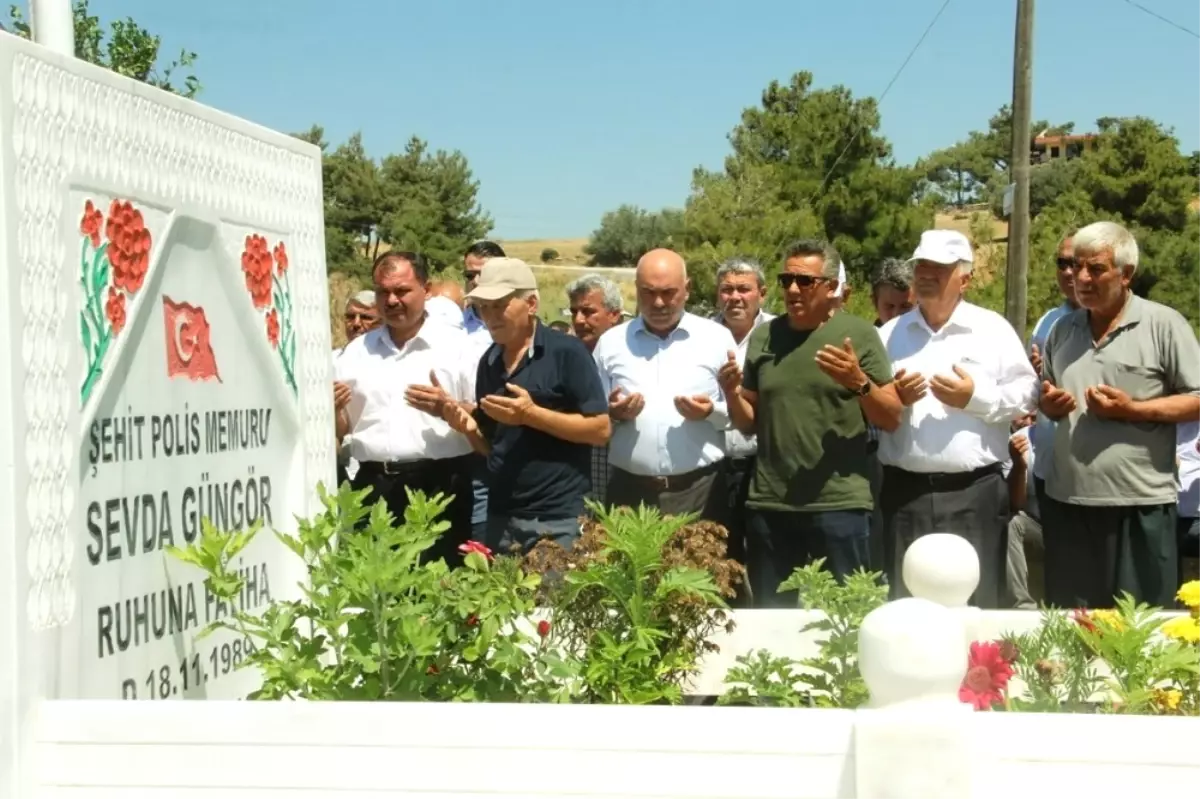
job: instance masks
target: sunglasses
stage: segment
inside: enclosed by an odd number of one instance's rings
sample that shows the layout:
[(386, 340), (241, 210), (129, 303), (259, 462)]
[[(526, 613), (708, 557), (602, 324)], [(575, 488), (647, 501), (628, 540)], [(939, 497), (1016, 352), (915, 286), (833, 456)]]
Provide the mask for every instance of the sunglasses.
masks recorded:
[(1076, 264), (1075, 259), (1060, 257), (1056, 259), (1056, 266), (1059, 271), (1064, 271), (1075, 268)]
[(480, 274), (480, 270), (465, 270), (463, 274), (465, 279), (469, 281), (474, 280), (478, 278)]
[(781, 288), (785, 290), (790, 289), (793, 285), (797, 285), (802, 288), (809, 288), (818, 283), (828, 281), (828, 278), (803, 274), (787, 273), (782, 273), (777, 276), (778, 283)]

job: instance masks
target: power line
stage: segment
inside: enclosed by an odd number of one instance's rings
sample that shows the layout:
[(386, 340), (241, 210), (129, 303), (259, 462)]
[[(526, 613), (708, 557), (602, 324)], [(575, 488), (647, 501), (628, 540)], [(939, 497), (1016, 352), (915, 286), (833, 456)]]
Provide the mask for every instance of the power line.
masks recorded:
[[(952, 0), (945, 0), (940, 7), (889, 82), (877, 100), (877, 106), (881, 106), (883, 101), (923, 43)], [(810, 201), (816, 197), (822, 191), (838, 165), (864, 129), (860, 127), (848, 140), (846, 144), (833, 163), (816, 190), (810, 197)]]
[(1133, 0), (1123, 0), (1129, 5), (1195, 38), (1200, 39), (1200, 34), (1172, 20)]

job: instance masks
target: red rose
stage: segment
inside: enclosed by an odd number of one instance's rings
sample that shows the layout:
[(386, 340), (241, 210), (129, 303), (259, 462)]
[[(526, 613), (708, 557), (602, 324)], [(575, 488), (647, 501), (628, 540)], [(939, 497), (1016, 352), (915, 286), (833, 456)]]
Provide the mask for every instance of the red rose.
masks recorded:
[(540, 637), (544, 639), (548, 636), (551, 630), (551, 625), (549, 621), (545, 620), (538, 621), (537, 632)]
[(151, 245), (151, 236), (145, 226), (142, 214), (128, 202), (113, 200), (105, 228), (105, 233), (108, 243), (106, 254), (113, 271), (112, 284), (130, 294), (136, 293), (142, 287), (148, 268), (148, 262)]
[(477, 552), (485, 557), (489, 562), (493, 560), (494, 556), (492, 551), (481, 542), (473, 541), (468, 541), (458, 547), (458, 552), (465, 556), (473, 552)]
[(276, 266), (276, 271), (279, 277), (283, 277), (288, 269), (289, 264), (287, 252), (283, 242), (279, 242), (273, 250), (273, 255)]
[(251, 296), (254, 307), (259, 308), (270, 307), (272, 299), (272, 267), (274, 262), (264, 237), (256, 235), (246, 237), (245, 246), (241, 259), (246, 287)]
[(267, 336), (273, 348), (278, 348), (280, 332), (280, 328), (277, 311), (273, 307), (266, 317), (266, 326)]
[(110, 286), (108, 290), (108, 296), (105, 305), (105, 310), (106, 316), (110, 324), (114, 335), (119, 334), (126, 322), (125, 295)]
[(470, 614), (466, 620), (466, 625), (470, 627), (478, 625), (478, 618), (476, 614)]
[(93, 248), (98, 248), (100, 245), (100, 235), (101, 225), (103, 221), (103, 214), (96, 208), (91, 200), (87, 200), (85, 206), (80, 225), (80, 232), (90, 239)]

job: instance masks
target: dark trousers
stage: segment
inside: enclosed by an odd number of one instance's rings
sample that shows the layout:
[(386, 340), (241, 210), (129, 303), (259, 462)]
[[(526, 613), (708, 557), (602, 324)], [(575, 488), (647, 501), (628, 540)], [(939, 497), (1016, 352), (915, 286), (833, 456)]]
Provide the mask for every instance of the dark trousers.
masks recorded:
[(885, 560), (892, 599), (911, 596), (901, 578), (904, 554), (918, 537), (933, 533), (954, 533), (966, 539), (975, 549), (980, 562), (980, 582), (969, 603), (988, 610), (1002, 607), (1006, 588), (1007, 528), (1010, 512), (1008, 488), (1000, 467), (996, 464), (972, 472), (927, 474), (910, 472), (885, 465), (881, 500), (885, 529)]
[(369, 487), (374, 490), (365, 500), (372, 505), (382, 498), (394, 517), (393, 525), (403, 524), (404, 514), (409, 504), (406, 490), (421, 491), (430, 499), (440, 493), (452, 498), (442, 518), (451, 525), (422, 557), (423, 562), (444, 559), (447, 565), (453, 567), (461, 564), (462, 557), (457, 548), (470, 539), (473, 497), (471, 486), (471, 468), (470, 455), (455, 458), (386, 464), (370, 461), (361, 463), (352, 485), (357, 491)]
[(625, 506), (636, 508), (641, 504), (656, 508), (664, 515), (698, 514), (700, 519), (723, 524), (727, 499), (724, 477), (725, 460), (681, 475), (658, 477), (636, 475), (615, 467), (611, 467), (607, 498), (609, 506)]
[(347, 464), (338, 459), (336, 466), (336, 485), (332, 489), (327, 486), (327, 491), (332, 494), (337, 492), (344, 483), (350, 480), (347, 471)]
[(545, 520), (537, 519), (521, 519), (503, 516), (489, 516), (486, 528), (486, 536), (483, 542), (497, 554), (527, 555), (541, 540), (552, 540), (568, 552), (582, 532), (579, 518)]
[(881, 502), (881, 497), (883, 478), (883, 467), (877, 458), (878, 442), (869, 442), (867, 452), (867, 470), (874, 507), (870, 517), (869, 545), (870, 551), (870, 561), (869, 570), (886, 574), (885, 551), (884, 541), (885, 533)]
[(1086, 506), (1063, 503), (1047, 496), (1041, 511), (1045, 552), (1046, 602), (1061, 608), (1112, 608), (1121, 592), (1129, 592), (1137, 601), (1164, 608), (1173, 607), (1179, 572), (1179, 550), (1176, 527), (1177, 503), (1145, 506)]
[[(753, 478), (755, 467), (755, 456), (727, 459), (727, 467), (725, 475), (726, 493), (728, 500), (723, 523), (728, 532), (726, 557), (745, 566), (747, 555), (746, 538), (750, 511), (746, 508), (746, 504), (750, 482)], [(749, 585), (740, 583), (736, 588), (736, 595), (729, 603), (734, 607), (747, 607), (751, 606)]]
[(796, 607), (796, 600), (790, 595), (779, 595), (778, 588), (795, 570), (818, 558), (825, 558), (824, 567), (840, 582), (856, 570), (867, 569), (869, 562), (869, 512), (864, 510), (805, 512), (751, 510), (748, 515), (747, 534), (747, 566), (753, 604), (760, 608)]

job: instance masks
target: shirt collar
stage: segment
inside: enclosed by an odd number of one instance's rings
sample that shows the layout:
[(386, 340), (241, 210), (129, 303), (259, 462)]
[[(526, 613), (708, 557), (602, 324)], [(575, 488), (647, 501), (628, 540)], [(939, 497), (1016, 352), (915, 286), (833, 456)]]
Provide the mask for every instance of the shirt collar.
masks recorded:
[(696, 323), (701, 318), (685, 310), (676, 327), (665, 337), (660, 336), (646, 327), (644, 317), (639, 314), (631, 323), (631, 328), (634, 334), (643, 334), (664, 341), (669, 341), (678, 338), (687, 338), (693, 333)]
[(968, 332), (972, 330), (971, 323), (975, 307), (964, 299), (960, 299), (947, 321), (939, 331), (934, 331), (925, 318), (918, 304), (904, 315), (908, 317), (907, 324), (910, 328), (915, 326), (925, 331), (932, 337), (946, 331), (953, 326)]
[[(1109, 332), (1109, 337), (1118, 331), (1135, 326), (1143, 320), (1146, 301), (1130, 291), (1120, 315), (1119, 323)], [(1090, 312), (1081, 307), (1071, 318), (1076, 326), (1087, 328), (1090, 336)]]
[[(522, 360), (522, 364), (544, 355), (547, 336), (547, 329), (538, 318), (535, 322), (535, 329), (532, 344)], [(489, 366), (494, 366), (500, 358), (504, 347), (494, 343), (489, 349), (486, 356)]]
[(402, 354), (415, 346), (422, 349), (429, 349), (436, 340), (439, 331), (437, 321), (433, 319), (426, 313), (420, 329), (403, 347), (398, 346), (390, 336), (389, 329), (386, 325), (382, 325), (367, 334), (378, 333), (375, 344), (383, 350), (384, 354), (391, 356)]

